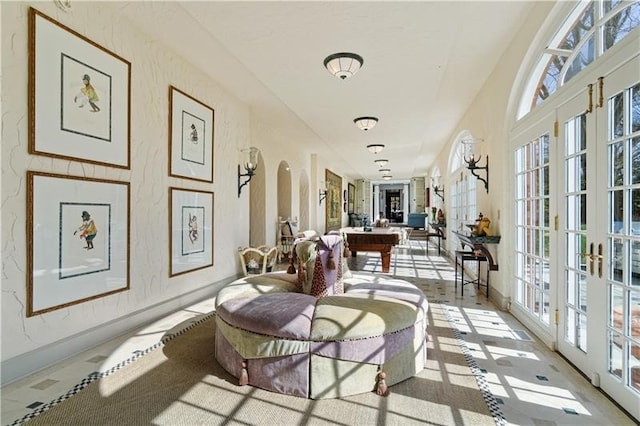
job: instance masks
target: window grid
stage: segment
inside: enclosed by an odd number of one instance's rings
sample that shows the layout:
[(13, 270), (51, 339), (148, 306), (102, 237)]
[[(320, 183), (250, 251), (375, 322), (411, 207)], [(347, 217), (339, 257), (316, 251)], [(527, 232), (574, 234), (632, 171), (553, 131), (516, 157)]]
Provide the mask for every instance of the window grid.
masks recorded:
[[(451, 211), (448, 220), (450, 222), (449, 229), (461, 231), (467, 231), (465, 224), (473, 222), (477, 216), (477, 179), (470, 175), (463, 160), (464, 146), (461, 142), (462, 138), (457, 144), (449, 169), (454, 170), (453, 175), (455, 176), (451, 190), (451, 203), (450, 201)], [(458, 244), (455, 234), (450, 237), (453, 238), (456, 245)]]
[(516, 288), (516, 303), (532, 316), (546, 325), (550, 324), (549, 304), (550, 300), (549, 242), (550, 232), (549, 197), (549, 134), (544, 134), (517, 149), (515, 153), (516, 161), (515, 179), (516, 183), (515, 209), (516, 215), (516, 274), (515, 278)]
[(586, 68), (604, 53), (622, 40), (632, 31), (640, 25), (640, 1), (627, 2), (604, 0), (595, 0), (590, 2), (579, 2), (575, 10), (581, 13), (570, 13), (574, 20), (565, 22), (550, 42), (547, 50), (541, 53), (537, 68), (541, 71), (531, 76), (532, 82), (537, 80), (537, 84), (532, 84), (533, 91), (529, 96), (525, 95), (522, 99), (529, 99), (528, 103), (519, 114), (520, 118), (542, 103), (563, 85)]

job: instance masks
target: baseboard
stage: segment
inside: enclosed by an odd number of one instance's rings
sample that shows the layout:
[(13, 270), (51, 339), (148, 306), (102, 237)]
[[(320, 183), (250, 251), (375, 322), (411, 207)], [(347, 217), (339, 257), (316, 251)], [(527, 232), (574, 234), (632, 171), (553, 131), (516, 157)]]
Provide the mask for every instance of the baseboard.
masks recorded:
[(494, 303), (495, 306), (502, 311), (508, 311), (509, 306), (511, 301), (510, 297), (505, 296), (496, 289), (492, 287), (490, 290), (490, 298), (489, 296), (490, 301)]
[(214, 296), (222, 286), (236, 279), (237, 275), (227, 279), (216, 282), (186, 294), (182, 294), (173, 298), (132, 313), (117, 319), (31, 351), (3, 361), (0, 365), (1, 386), (4, 386), (64, 360), (72, 356), (141, 327), (185, 307)]

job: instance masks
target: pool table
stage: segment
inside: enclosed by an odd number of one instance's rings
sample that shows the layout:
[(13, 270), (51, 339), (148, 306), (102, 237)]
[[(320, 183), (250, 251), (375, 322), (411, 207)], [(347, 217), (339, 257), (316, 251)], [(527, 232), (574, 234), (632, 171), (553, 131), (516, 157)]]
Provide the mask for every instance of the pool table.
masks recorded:
[(380, 252), (381, 256), (383, 273), (388, 273), (390, 269), (391, 249), (399, 243), (402, 232), (400, 229), (391, 227), (378, 227), (368, 228), (372, 231), (364, 231), (362, 227), (351, 227), (349, 228), (342, 228), (340, 232), (344, 235), (348, 243), (348, 247), (352, 254), (352, 257), (356, 257), (358, 251)]

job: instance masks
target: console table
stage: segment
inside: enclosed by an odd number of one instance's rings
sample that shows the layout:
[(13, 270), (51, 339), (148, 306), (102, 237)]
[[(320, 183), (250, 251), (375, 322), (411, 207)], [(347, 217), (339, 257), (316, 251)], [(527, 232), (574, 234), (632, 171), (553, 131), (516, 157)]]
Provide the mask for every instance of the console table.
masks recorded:
[(434, 237), (438, 238), (438, 253), (440, 256), (441, 252), (441, 241), (442, 239), (446, 239), (445, 231), (444, 231), (446, 228), (446, 224), (434, 223), (429, 223), (430, 227), (436, 232), (428, 232), (427, 235), (427, 242), (429, 238), (430, 237)]
[[(478, 290), (482, 286), (486, 286), (486, 297), (489, 298), (490, 285), (489, 284), (489, 272), (498, 270), (498, 266), (495, 262), (489, 250), (487, 249), (486, 244), (499, 244), (501, 236), (474, 236), (454, 231), (454, 233), (458, 238), (464, 248), (466, 246), (472, 249), (471, 251), (456, 251), (456, 260), (455, 258), (456, 274), (455, 283), (457, 289), (457, 274), (458, 258), (460, 259), (461, 265), (461, 296), (464, 297), (464, 286), (467, 284), (477, 284)], [(474, 280), (464, 280), (464, 265), (465, 261), (470, 261), (477, 262), (477, 278)], [(487, 262), (487, 273), (486, 284), (482, 284), (480, 278), (480, 262)]]
[(475, 251), (479, 251), (487, 258), (489, 270), (494, 271), (498, 270), (498, 264), (494, 260), (489, 250), (487, 249), (486, 244), (497, 244), (500, 242), (501, 236), (473, 236), (458, 232), (459, 231), (454, 231), (455, 236), (456, 235), (463, 246), (467, 246), (471, 248)]
[(391, 248), (400, 242), (401, 230), (392, 228), (374, 228), (369, 231), (364, 232), (363, 228), (342, 228), (340, 231), (346, 238), (348, 245), (353, 257), (357, 257), (357, 251), (365, 251), (380, 252), (381, 256), (383, 273), (388, 273), (390, 269)]

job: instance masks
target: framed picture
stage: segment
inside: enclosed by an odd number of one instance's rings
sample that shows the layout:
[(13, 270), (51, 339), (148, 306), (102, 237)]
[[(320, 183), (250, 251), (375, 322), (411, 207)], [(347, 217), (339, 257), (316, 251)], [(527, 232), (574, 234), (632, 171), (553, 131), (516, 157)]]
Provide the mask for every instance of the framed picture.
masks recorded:
[(27, 267), (28, 271), (27, 300), (27, 316), (29, 317), (109, 295), (129, 289), (129, 267), (130, 191), (128, 182), (124, 182), (27, 171)]
[(130, 169), (130, 117), (131, 65), (128, 61), (36, 10), (31, 8), (29, 12), (29, 65), (28, 74), (29, 108), (29, 138), (28, 153)]
[(170, 176), (180, 177), (213, 183), (213, 174), (214, 110), (206, 105), (174, 87), (170, 85), (169, 92), (169, 161), (169, 172)]
[(170, 269), (169, 273), (170, 277), (213, 266), (213, 210), (214, 196), (213, 192), (184, 189), (169, 187), (169, 204), (170, 212), (169, 219)]
[(325, 202), (325, 222), (326, 232), (333, 230), (337, 230), (341, 228), (342, 222), (342, 178), (329, 170), (325, 168), (325, 178), (327, 190), (327, 196)]
[(347, 212), (352, 215), (355, 211), (355, 185), (348, 183), (347, 201), (348, 207)]

